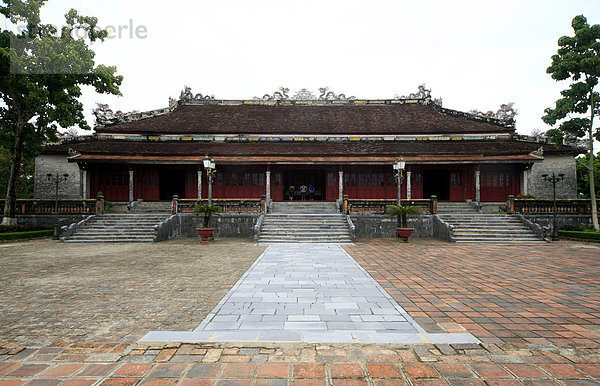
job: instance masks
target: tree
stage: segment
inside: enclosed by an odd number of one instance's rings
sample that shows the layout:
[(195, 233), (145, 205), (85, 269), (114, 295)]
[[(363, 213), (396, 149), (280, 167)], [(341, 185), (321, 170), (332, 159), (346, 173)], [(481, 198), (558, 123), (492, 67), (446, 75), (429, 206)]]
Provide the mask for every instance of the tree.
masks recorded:
[[(8, 179), (3, 224), (7, 225), (16, 223), (15, 213), (17, 186), (23, 159), (23, 153), (39, 151), (45, 141), (55, 141), (58, 127), (70, 128), (76, 125), (83, 129), (90, 130), (83, 114), (83, 105), (78, 99), (81, 95), (81, 86), (87, 85), (95, 88), (95, 92), (120, 95), (119, 87), (123, 77), (116, 74), (116, 68), (94, 64), (95, 53), (89, 48), (86, 38), (91, 43), (104, 40), (107, 36), (107, 31), (97, 28), (97, 18), (78, 15), (77, 11), (72, 9), (65, 14), (66, 24), (60, 31), (55, 27), (41, 22), (40, 9), (47, 0), (0, 0), (0, 13), (12, 23), (12, 28), (0, 29), (0, 99), (0, 143), (11, 150), (11, 161)], [(23, 28), (17, 29), (18, 24), (24, 24)], [(86, 39), (77, 37), (83, 34)]]
[[(547, 108), (542, 119), (546, 123), (553, 126), (560, 121), (559, 126), (547, 131), (547, 135), (557, 144), (561, 144), (565, 137), (588, 138), (589, 164), (588, 168), (590, 197), (596, 197), (594, 180), (594, 138), (600, 141), (600, 130), (594, 127), (594, 117), (600, 114), (600, 94), (594, 90), (598, 83), (600, 75), (600, 25), (590, 26), (583, 14), (574, 18), (571, 24), (575, 33), (574, 37), (564, 36), (558, 40), (559, 47), (556, 55), (552, 55), (552, 64), (547, 70), (553, 79), (560, 81), (569, 79), (573, 80), (568, 89), (561, 91), (562, 98), (556, 101), (554, 108)], [(599, 231), (597, 204), (596, 200), (591, 199), (593, 227)]]
[[(586, 155), (577, 159), (576, 170), (577, 168), (577, 176), (578, 194), (582, 197), (589, 198), (590, 191), (589, 176), (588, 169), (589, 171), (589, 154)], [(595, 156), (594, 159), (594, 169), (595, 187), (600, 186), (600, 157)], [(596, 198), (600, 200), (600, 191), (596, 190)]]

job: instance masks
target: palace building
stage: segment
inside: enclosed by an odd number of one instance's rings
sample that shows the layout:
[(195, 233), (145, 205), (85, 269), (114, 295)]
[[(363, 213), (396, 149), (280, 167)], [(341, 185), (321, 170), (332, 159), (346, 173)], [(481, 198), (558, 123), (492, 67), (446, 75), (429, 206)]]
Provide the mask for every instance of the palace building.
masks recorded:
[(221, 100), (184, 90), (178, 100), (171, 99), (169, 108), (141, 113), (115, 113), (103, 105), (96, 110), (97, 124), (94, 135), (48, 146), (37, 162), (36, 198), (47, 198), (52, 194), (43, 177), (48, 171), (55, 172), (58, 167), (71, 171), (73, 188), (65, 195), (89, 198), (102, 191), (106, 200), (123, 202), (141, 199), (147, 201), (170, 200), (174, 194), (182, 198), (206, 198), (208, 187), (202, 161), (208, 156), (216, 165), (212, 198), (259, 198), (264, 195), (268, 201), (298, 200), (335, 201), (347, 195), (352, 199), (396, 199), (397, 193), (393, 164), (401, 158), (406, 163), (401, 190), (402, 198), (415, 199), (437, 196), (439, 200), (457, 201), (504, 202), (509, 195), (532, 194), (541, 198), (548, 196), (548, 187), (539, 183), (539, 174), (549, 170), (567, 175), (559, 195), (564, 198), (576, 198), (575, 156), (583, 152), (581, 148), (566, 145), (558, 148), (539, 139), (515, 134), (515, 114), (510, 105), (505, 105), (496, 113), (462, 112), (443, 108), (440, 101), (433, 100), (428, 90), (421, 86), (418, 93), (391, 99), (371, 100), (359, 99), (320, 88), (320, 96), (304, 89), (293, 95), (283, 88), (272, 94), (250, 100)]

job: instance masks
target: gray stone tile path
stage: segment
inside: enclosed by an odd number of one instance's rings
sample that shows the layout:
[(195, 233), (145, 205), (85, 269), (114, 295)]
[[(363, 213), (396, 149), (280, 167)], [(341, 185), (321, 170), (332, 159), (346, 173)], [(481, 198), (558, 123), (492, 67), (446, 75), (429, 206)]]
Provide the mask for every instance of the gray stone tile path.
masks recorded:
[(157, 331), (147, 334), (141, 341), (228, 342), (304, 342), (380, 343), (478, 343), (477, 339), (468, 333), (452, 334), (427, 334), (359, 264), (337, 244), (271, 244), (215, 308), (193, 332), (165, 332)]

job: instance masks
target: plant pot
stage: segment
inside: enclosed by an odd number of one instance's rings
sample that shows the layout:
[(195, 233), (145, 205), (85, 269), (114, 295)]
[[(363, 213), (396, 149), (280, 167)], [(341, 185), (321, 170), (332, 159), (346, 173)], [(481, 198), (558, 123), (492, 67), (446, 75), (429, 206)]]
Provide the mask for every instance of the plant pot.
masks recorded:
[(414, 228), (397, 228), (397, 233), (399, 237), (401, 237), (403, 242), (406, 243), (408, 242), (408, 238), (411, 236), (414, 231)]
[(208, 243), (212, 235), (215, 228), (196, 228), (197, 231), (199, 236), (201, 237), (201, 243)]

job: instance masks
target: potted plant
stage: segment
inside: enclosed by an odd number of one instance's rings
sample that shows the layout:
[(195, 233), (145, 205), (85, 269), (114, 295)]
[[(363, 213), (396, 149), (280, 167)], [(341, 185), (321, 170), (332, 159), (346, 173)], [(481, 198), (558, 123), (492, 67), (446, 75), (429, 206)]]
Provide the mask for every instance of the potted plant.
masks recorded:
[(408, 242), (408, 238), (411, 236), (414, 231), (414, 228), (408, 228), (407, 221), (407, 216), (412, 216), (421, 215), (422, 211), (420, 207), (416, 206), (387, 205), (386, 208), (386, 213), (392, 218), (396, 217), (398, 221), (397, 235), (401, 237), (403, 242)]
[(192, 213), (197, 216), (203, 216), (203, 228), (196, 228), (199, 235), (202, 238), (201, 243), (208, 243), (213, 234), (214, 228), (210, 228), (208, 227), (210, 219), (212, 213), (218, 213), (222, 211), (219, 206), (211, 205), (199, 205), (201, 204), (195, 206)]

